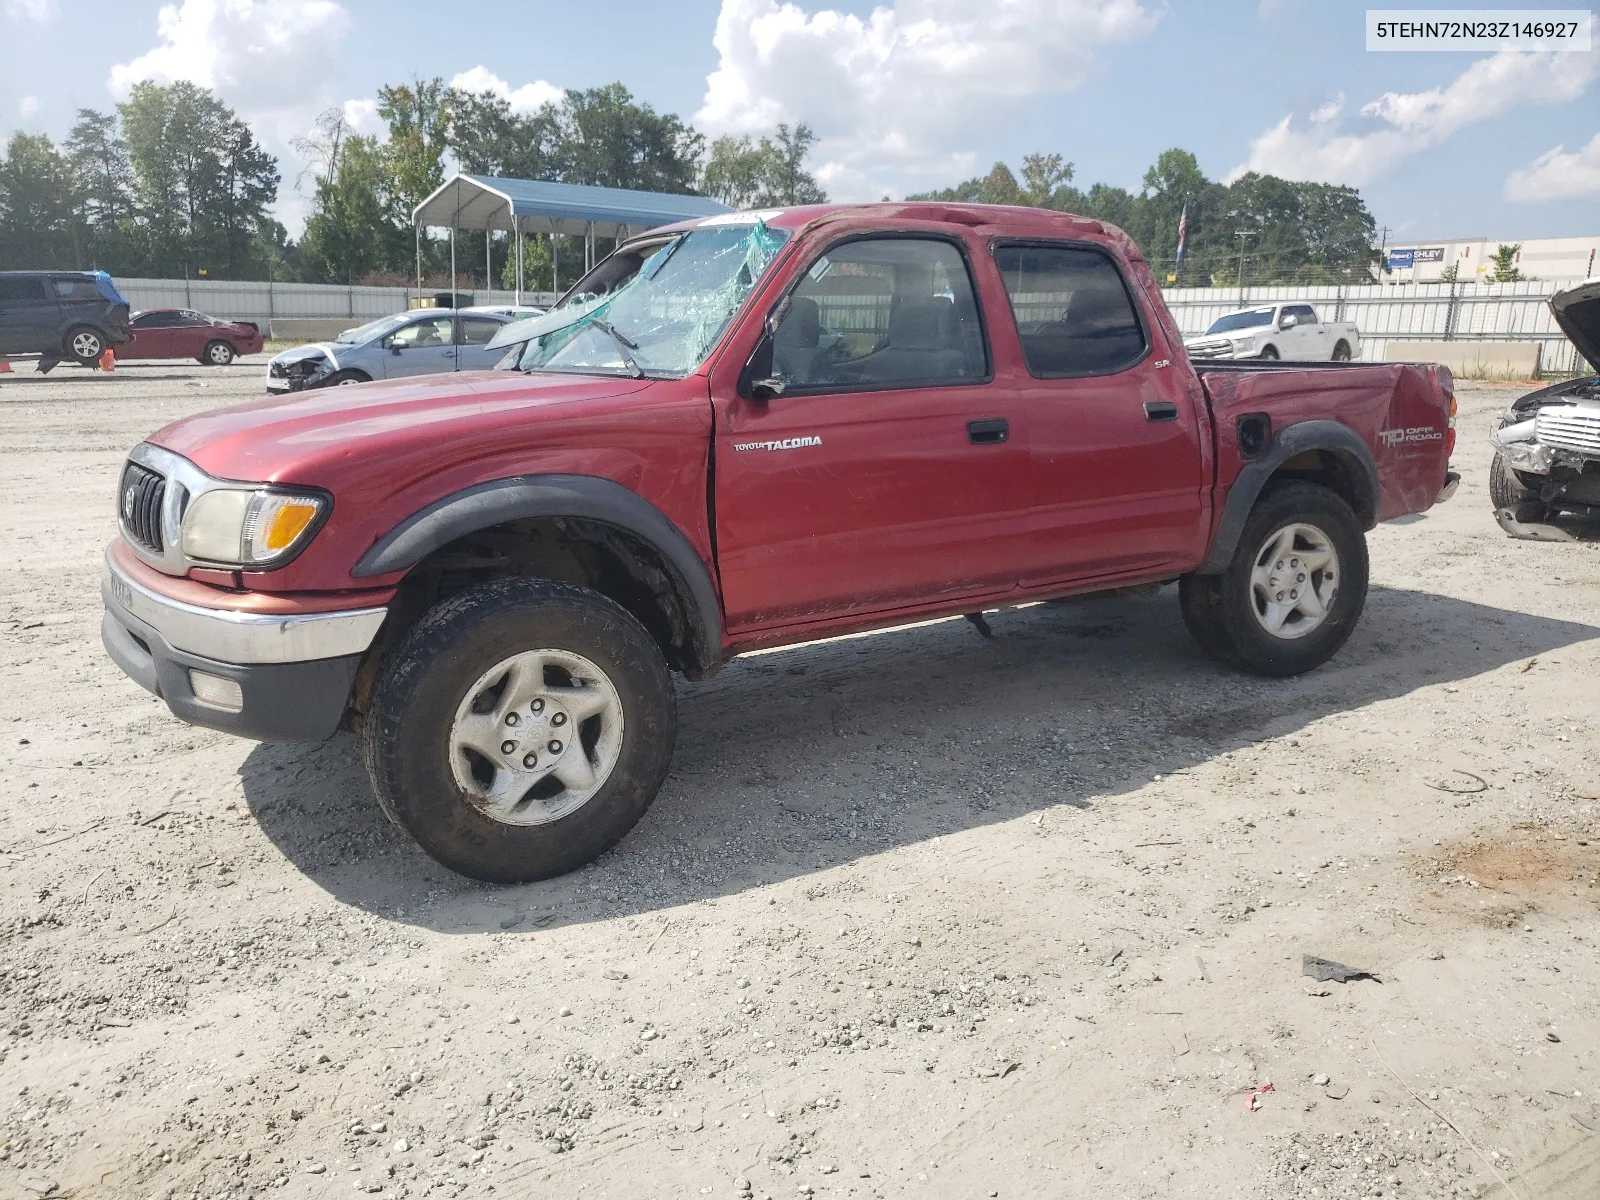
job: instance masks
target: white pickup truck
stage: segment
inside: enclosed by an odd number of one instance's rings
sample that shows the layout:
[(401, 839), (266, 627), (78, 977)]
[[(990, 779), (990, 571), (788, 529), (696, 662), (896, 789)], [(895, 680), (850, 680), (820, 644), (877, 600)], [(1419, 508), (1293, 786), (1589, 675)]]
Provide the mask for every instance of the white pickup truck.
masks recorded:
[(1359, 355), (1360, 337), (1354, 322), (1322, 322), (1313, 306), (1305, 304), (1287, 304), (1258, 307), (1231, 313), (1216, 320), (1204, 334), (1184, 339), (1189, 358), (1200, 360), (1252, 359), (1302, 361), (1350, 361)]

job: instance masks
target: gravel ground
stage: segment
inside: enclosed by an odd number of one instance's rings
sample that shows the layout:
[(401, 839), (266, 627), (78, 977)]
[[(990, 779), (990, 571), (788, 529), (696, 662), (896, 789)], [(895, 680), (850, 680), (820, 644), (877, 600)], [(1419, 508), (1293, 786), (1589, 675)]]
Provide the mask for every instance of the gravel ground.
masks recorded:
[[(677, 765), (652, 811), (620, 847), (586, 870), (545, 884), (495, 889), (454, 878), (405, 841), (379, 814), (349, 737), (314, 746), (262, 746), (182, 725), (111, 665), (99, 647), (97, 575), (122, 454), (171, 417), (258, 394), (261, 360), (224, 369), (159, 364), (0, 377), (0, 527), (10, 551), (0, 590), (5, 685), (0, 708), (0, 1196), (231, 1197), (609, 1196), (1590, 1197), (1600, 1193), (1600, 769), (1593, 732), (1600, 703), (1600, 545), (1510, 542), (1488, 512), (1485, 436), (1516, 388), (1462, 387), (1462, 491), (1449, 505), (1371, 534), (1374, 585), (1363, 625), (1332, 665), (1282, 683), (1232, 674), (1202, 657), (1183, 631), (1172, 588), (1153, 598), (1032, 607), (995, 616), (989, 642), (959, 619), (751, 657), (704, 684), (681, 684)], [(1360, 967), (1379, 979), (1320, 983), (1301, 972), (1304, 953)]]

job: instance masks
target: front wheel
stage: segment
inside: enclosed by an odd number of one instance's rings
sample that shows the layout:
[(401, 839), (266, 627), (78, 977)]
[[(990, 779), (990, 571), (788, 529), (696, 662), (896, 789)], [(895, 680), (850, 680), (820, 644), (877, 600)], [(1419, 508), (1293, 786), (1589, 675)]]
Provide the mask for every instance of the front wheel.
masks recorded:
[(618, 604), (588, 589), (546, 580), (508, 578), (490, 582), (436, 605), (400, 640), (380, 672), (365, 725), (365, 757), (380, 806), (436, 860), (458, 873), (493, 883), (521, 883), (566, 873), (592, 860), (621, 839), (650, 806), (666, 775), (676, 730), (674, 692), (663, 655), (641, 624)]
[(371, 381), (369, 376), (357, 369), (345, 369), (336, 372), (327, 379), (321, 386), (327, 387), (336, 386), (348, 386)]
[(1368, 561), (1364, 532), (1350, 505), (1332, 491), (1315, 483), (1291, 482), (1264, 492), (1248, 519), (1228, 568), (1219, 576), (1187, 576), (1181, 583), (1185, 622), (1201, 646), (1218, 659), (1270, 676), (1289, 676), (1309, 671), (1332, 657), (1352, 633), (1363, 609), (1368, 585)]
[(1258, 356), (1261, 360), (1270, 361), (1278, 361), (1280, 357), (1278, 350), (1273, 346), (1270, 345), (1263, 348)]
[(215, 366), (225, 366), (230, 364), (236, 355), (233, 346), (224, 341), (214, 340), (206, 345), (201, 356), (202, 363)]
[(1525, 524), (1545, 523), (1550, 514), (1550, 507), (1540, 499), (1538, 492), (1524, 484), (1518, 476), (1507, 464), (1502, 454), (1494, 453), (1489, 474), (1489, 490), (1494, 511), (1509, 510), (1517, 522)]

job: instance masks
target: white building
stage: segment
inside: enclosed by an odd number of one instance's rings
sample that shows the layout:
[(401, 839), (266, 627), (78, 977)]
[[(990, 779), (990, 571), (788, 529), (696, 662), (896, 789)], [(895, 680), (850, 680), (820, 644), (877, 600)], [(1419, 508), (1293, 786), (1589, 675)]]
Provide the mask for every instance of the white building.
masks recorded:
[(1381, 276), (1383, 283), (1435, 282), (1443, 278), (1453, 263), (1457, 269), (1456, 278), (1463, 282), (1486, 282), (1492, 273), (1495, 253), (1501, 245), (1521, 245), (1514, 261), (1523, 278), (1544, 281), (1580, 280), (1592, 277), (1600, 267), (1600, 235), (1584, 237), (1515, 240), (1500, 241), (1481, 238), (1405, 241), (1388, 245), (1385, 256), (1389, 270)]

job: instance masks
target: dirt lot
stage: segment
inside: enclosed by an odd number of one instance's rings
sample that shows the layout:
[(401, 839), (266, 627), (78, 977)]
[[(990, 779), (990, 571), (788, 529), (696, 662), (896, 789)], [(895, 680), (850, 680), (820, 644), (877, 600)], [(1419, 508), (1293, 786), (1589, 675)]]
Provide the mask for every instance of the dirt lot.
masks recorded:
[[(1361, 630), (1330, 666), (1288, 683), (1232, 675), (1201, 656), (1183, 631), (1174, 596), (1029, 608), (995, 617), (993, 642), (958, 620), (743, 659), (706, 684), (683, 684), (676, 768), (657, 804), (623, 845), (587, 870), (546, 884), (496, 890), (449, 876), (400, 837), (375, 808), (352, 741), (266, 747), (183, 726), (113, 667), (99, 648), (97, 575), (122, 454), (166, 419), (258, 393), (261, 362), (221, 369), (159, 364), (0, 378), (3, 688), (0, 698), (0, 1197), (48, 1190), (83, 1197), (561, 1196), (1310, 1197), (1592, 1197), (1600, 1193), (1600, 685), (1600, 546), (1510, 542), (1488, 513), (1485, 436), (1514, 389), (1464, 386), (1460, 495), (1431, 514), (1373, 532), (1374, 589)], [(1381, 979), (1319, 983), (1302, 973), (1303, 953), (1340, 960)]]

